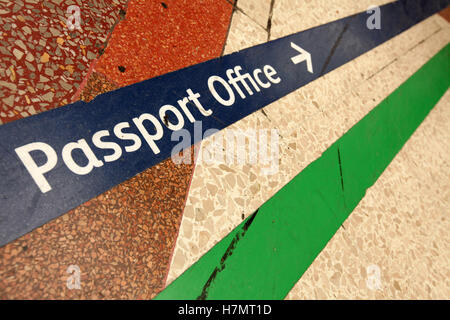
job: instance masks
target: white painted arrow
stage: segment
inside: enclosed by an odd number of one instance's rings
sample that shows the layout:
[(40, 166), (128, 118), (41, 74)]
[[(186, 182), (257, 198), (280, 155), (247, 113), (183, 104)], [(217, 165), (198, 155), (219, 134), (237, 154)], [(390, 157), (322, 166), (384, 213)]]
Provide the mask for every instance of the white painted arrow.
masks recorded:
[(313, 68), (311, 54), (305, 50), (298, 46), (292, 42), (291, 43), (291, 47), (299, 52), (300, 52), (300, 54), (293, 57), (291, 59), (294, 64), (297, 64), (302, 62), (305, 61), (307, 62), (307, 68), (310, 73), (313, 73)]

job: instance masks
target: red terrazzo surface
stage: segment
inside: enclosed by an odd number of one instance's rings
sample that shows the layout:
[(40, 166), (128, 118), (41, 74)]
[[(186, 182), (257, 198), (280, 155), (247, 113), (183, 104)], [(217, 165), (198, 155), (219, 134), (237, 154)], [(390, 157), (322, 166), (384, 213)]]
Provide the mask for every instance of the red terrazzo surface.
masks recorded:
[(107, 48), (95, 66), (95, 70), (102, 73), (115, 83), (124, 86), (214, 58), (220, 55), (226, 35), (233, 6), (227, 0), (164, 0), (165, 7), (160, 1), (131, 1), (128, 6), (126, 18), (119, 23), (111, 38)]
[[(163, 289), (169, 261), (181, 217), (191, 170), (191, 166), (178, 166), (167, 160), (163, 168), (158, 165), (135, 177), (20, 238), (0, 248), (0, 299), (150, 299)], [(80, 267), (80, 290), (69, 290), (65, 283), (69, 277), (67, 270), (72, 264)]]
[[(126, 0), (72, 1), (51, 0), (47, 1), (28, 0), (0, 1), (0, 124), (19, 119), (69, 103), (85, 77), (90, 65), (98, 56), (99, 50), (104, 48), (108, 35), (113, 27), (120, 19), (120, 9), (125, 8)], [(69, 5), (76, 5), (80, 8), (81, 30), (69, 30), (66, 23), (71, 14), (66, 12)]]
[(449, 22), (450, 22), (450, 6), (440, 12), (439, 14)]

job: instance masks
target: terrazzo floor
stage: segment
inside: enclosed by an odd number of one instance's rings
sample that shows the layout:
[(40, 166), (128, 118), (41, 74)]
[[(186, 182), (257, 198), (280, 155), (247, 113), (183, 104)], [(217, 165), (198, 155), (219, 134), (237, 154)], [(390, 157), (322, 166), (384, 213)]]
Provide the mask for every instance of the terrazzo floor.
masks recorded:
[[(151, 299), (202, 257), (211, 248), (278, 191), (450, 41), (450, 8), (440, 14), (436, 14), (377, 48), (225, 129), (277, 129), (280, 143), (278, 171), (271, 175), (263, 174), (264, 166), (201, 162), (177, 165), (168, 159), (18, 239), (0, 248), (0, 299)], [(153, 1), (131, 0), (72, 1), (0, 0), (0, 125), (79, 100), (90, 101), (100, 94), (354, 14), (365, 10), (371, 5), (382, 5), (392, 1), (383, 0), (344, 0), (336, 2), (321, 0), (177, 0)], [(450, 98), (448, 90), (444, 97), (288, 295), (286, 299), (333, 299), (338, 298), (401, 299), (406, 298), (447, 299), (450, 295), (446, 214), (450, 207), (448, 192), (448, 129)], [(383, 288), (371, 291), (366, 284), (370, 265), (380, 266)], [(67, 8), (72, 5), (79, 6), (81, 15), (80, 29), (69, 30)], [(73, 291), (66, 286), (72, 264), (81, 270), (81, 288)], [(205, 150), (212, 141), (207, 139), (196, 147)]]

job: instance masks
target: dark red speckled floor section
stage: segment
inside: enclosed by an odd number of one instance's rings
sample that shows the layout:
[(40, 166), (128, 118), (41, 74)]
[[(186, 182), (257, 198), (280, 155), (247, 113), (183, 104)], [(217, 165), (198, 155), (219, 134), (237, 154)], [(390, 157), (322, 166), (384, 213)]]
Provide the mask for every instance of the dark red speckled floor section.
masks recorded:
[(439, 14), (444, 18), (450, 23), (450, 6), (440, 12)]
[(201, 1), (183, 0), (164, 0), (164, 2), (156, 1), (131, 1), (128, 7), (126, 19), (118, 25), (104, 54), (96, 65), (95, 70), (104, 74), (112, 81), (122, 86), (127, 85), (208, 60), (220, 55), (226, 36), (230, 18), (232, 6), (225, 0), (205, 0)]
[(108, 35), (113, 27), (120, 19), (120, 10), (124, 8), (127, 0), (70, 1), (80, 8), (81, 30), (76, 29), (70, 30), (66, 24), (71, 14), (67, 14), (68, 1), (54, 0), (47, 1), (25, 0), (1, 1), (0, 6), (0, 124), (16, 120), (69, 103), (87, 74), (90, 64), (97, 58), (99, 51), (105, 47)]

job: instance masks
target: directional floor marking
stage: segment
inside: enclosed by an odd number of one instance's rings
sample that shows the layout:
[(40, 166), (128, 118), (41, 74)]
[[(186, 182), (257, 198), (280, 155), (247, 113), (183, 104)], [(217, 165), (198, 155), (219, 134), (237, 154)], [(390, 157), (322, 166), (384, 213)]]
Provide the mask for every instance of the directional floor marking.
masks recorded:
[(304, 61), (306, 61), (307, 65), (307, 70), (311, 73), (313, 73), (313, 68), (311, 54), (305, 50), (295, 44), (296, 43), (291, 42), (291, 47), (300, 52), (300, 54), (293, 57), (291, 59), (294, 64), (298, 64)]

